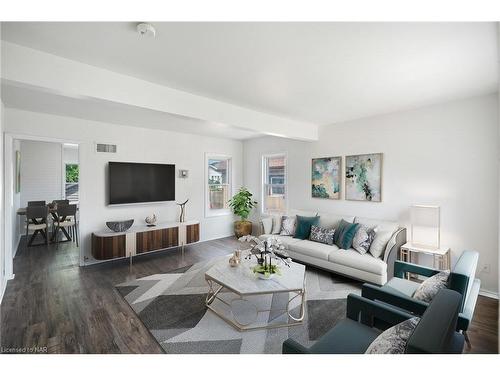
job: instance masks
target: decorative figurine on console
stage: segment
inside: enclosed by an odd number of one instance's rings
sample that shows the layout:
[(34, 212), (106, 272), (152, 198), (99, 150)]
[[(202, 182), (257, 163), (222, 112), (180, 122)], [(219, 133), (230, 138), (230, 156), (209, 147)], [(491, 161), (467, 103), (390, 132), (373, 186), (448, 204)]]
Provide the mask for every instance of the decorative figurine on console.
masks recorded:
[(186, 201), (182, 203), (177, 203), (178, 206), (179, 204), (180, 210), (179, 222), (185, 222), (185, 207), (189, 199), (186, 199)]
[(153, 214), (145, 218), (145, 221), (148, 227), (151, 227), (156, 226), (157, 218), (155, 213), (153, 213)]

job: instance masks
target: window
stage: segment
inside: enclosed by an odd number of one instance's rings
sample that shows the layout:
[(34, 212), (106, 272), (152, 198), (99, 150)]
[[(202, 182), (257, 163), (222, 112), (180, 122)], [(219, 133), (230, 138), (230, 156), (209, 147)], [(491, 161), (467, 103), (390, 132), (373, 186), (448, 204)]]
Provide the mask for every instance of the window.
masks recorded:
[(276, 154), (274, 155), (267, 155), (263, 156), (263, 200), (262, 209), (264, 213), (271, 213), (275, 212), (278, 213), (286, 212), (286, 195), (287, 191), (286, 186), (286, 154)]
[(230, 214), (228, 201), (231, 197), (232, 190), (231, 187), (231, 158), (227, 156), (215, 155), (206, 155), (206, 164), (207, 168), (206, 173), (207, 183), (206, 212), (206, 216), (213, 216)]
[(78, 202), (79, 198), (79, 164), (65, 164), (65, 198), (72, 202)]

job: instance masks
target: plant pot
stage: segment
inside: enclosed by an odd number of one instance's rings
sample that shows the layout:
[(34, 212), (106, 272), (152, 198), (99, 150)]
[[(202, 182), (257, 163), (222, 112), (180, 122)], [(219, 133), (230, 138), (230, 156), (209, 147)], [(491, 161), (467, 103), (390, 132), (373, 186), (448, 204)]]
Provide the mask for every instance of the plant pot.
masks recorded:
[(234, 232), (237, 238), (239, 238), (243, 236), (250, 235), (252, 232), (252, 222), (248, 221), (235, 221), (234, 224)]
[(258, 278), (264, 280), (268, 280), (272, 279), (276, 275), (275, 273), (269, 274), (266, 276), (265, 274), (257, 273)]

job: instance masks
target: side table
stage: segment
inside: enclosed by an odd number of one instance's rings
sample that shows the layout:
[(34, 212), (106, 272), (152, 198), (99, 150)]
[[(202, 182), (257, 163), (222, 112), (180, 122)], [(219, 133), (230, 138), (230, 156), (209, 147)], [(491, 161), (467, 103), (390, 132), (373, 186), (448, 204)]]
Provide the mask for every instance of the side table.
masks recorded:
[(400, 260), (407, 262), (414, 263), (418, 263), (418, 254), (425, 254), (433, 256), (433, 268), (441, 270), (447, 270), (451, 268), (451, 248), (435, 248), (419, 245), (408, 243), (406, 243), (400, 247)]

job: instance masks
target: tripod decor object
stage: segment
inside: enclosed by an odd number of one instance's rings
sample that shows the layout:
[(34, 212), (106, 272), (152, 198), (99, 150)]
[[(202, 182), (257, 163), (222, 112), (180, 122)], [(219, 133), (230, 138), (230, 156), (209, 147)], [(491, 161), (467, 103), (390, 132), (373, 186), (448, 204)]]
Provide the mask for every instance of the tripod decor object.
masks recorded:
[(182, 203), (177, 203), (178, 206), (179, 204), (180, 209), (180, 213), (179, 222), (185, 222), (185, 207), (189, 199), (186, 199), (186, 201)]

